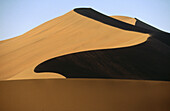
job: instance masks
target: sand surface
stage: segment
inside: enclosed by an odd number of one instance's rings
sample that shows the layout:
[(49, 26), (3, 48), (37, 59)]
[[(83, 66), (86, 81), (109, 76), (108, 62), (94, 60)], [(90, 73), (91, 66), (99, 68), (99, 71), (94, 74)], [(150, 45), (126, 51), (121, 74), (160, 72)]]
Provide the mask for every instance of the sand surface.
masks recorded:
[[(64, 55), (71, 53), (85, 51), (89, 50), (104, 49), (124, 47), (127, 47), (139, 44), (145, 42), (150, 35), (146, 34), (135, 32), (124, 30), (104, 24), (89, 18), (81, 15), (73, 11), (71, 11), (66, 14), (45, 23), (18, 37), (13, 38), (1, 43), (0, 46), (1, 53), (0, 54), (0, 67), (1, 65), (0, 74), (0, 79), (14, 79), (49, 78), (63, 78), (63, 76), (55, 74), (49, 73), (37, 74), (33, 71), (36, 66), (40, 63), (48, 59), (59, 56)], [(122, 17), (116, 17), (120, 19)]]
[(170, 91), (170, 86), (169, 82), (152, 81), (120, 80), (91, 79), (68, 79), (64, 80), (54, 79), (50, 79), (46, 80), (30, 80), (8, 81), (1, 81), (0, 84), (1, 89), (0, 94), (0, 110), (3, 111), (153, 111), (169, 111), (170, 95), (169, 97)]
[(135, 25), (136, 21), (136, 19), (131, 17), (123, 16), (111, 16), (111, 17), (116, 19), (130, 24)]
[[(170, 57), (169, 38), (169, 34), (155, 36), (154, 34), (148, 33), (156, 30), (134, 18), (122, 16), (103, 16), (107, 21), (100, 21), (101, 19), (99, 15), (95, 20), (93, 13), (86, 11), (81, 14), (72, 10), (66, 14), (49, 21), (33, 29), (22, 35), (6, 40), (0, 42), (0, 111), (170, 111), (170, 85), (168, 71)], [(60, 71), (63, 67), (65, 72), (71, 67), (64, 68), (71, 61), (71, 66), (75, 61), (78, 66), (82, 66), (91, 71), (98, 71), (101, 75), (106, 73), (110, 74), (110, 71), (118, 71), (111, 69), (117, 68), (120, 73), (116, 73), (121, 79), (105, 79), (79, 78), (75, 79), (65, 78), (70, 75), (63, 76), (61, 73), (55, 73), (46, 71), (39, 73), (35, 73), (35, 68), (52, 58), (55, 59), (58, 66), (59, 66)], [(126, 76), (133, 77), (130, 79), (142, 79), (140, 80), (127, 80)], [(37, 69), (40, 70), (44, 70), (44, 66)], [(167, 80), (168, 81), (152, 81), (155, 80)], [(128, 71), (133, 71), (137, 73), (129, 73)], [(121, 28), (123, 23), (125, 29)], [(82, 62), (81, 62), (82, 58), (86, 59)], [(158, 73), (163, 70), (163, 74)], [(47, 64), (46, 68), (51, 67)], [(140, 69), (139, 73), (136, 69)], [(151, 71), (145, 73), (146, 70)], [(55, 70), (59, 67), (54, 67)], [(130, 30), (127, 29), (128, 26)], [(154, 71), (156, 71), (154, 76)], [(140, 74), (135, 76), (138, 73)]]

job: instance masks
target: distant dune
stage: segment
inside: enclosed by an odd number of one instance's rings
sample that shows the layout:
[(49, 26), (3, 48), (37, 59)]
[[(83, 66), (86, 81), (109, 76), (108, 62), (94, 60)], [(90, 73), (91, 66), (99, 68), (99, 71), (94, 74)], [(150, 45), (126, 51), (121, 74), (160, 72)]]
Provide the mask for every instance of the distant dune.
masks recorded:
[(170, 64), (170, 34), (147, 24), (138, 19), (124, 16), (108, 16), (89, 8), (77, 8), (61, 16), (46, 22), (22, 35), (6, 40), (0, 42), (0, 107), (0, 111), (114, 111), (169, 111), (170, 87), (170, 72), (169, 68)]
[(118, 20), (122, 21), (129, 24), (135, 25), (136, 21), (136, 19), (134, 18), (129, 17), (125, 16), (109, 16), (111, 17)]

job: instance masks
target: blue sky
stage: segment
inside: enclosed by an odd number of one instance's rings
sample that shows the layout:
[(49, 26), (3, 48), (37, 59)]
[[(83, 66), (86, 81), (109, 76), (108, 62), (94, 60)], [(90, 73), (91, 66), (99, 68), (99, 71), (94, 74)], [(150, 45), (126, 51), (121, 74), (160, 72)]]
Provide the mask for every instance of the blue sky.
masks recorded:
[(3, 40), (11, 38), (22, 34), (43, 23), (54, 18), (64, 14), (75, 8), (80, 7), (91, 7), (105, 14), (110, 15), (121, 15), (126, 16), (135, 17), (162, 30), (169, 32), (170, 32), (170, 0), (0, 0), (0, 40)]

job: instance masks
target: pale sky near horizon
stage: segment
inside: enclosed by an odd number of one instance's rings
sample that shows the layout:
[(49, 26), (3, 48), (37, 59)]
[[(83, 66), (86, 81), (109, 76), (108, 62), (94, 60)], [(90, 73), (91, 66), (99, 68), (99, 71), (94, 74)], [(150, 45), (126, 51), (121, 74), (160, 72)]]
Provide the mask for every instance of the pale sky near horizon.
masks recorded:
[(22, 34), (49, 20), (50, 20), (66, 13), (70, 11), (75, 8), (84, 7), (90, 7), (95, 9), (107, 15), (117, 15), (128, 16), (140, 19), (141, 20), (166, 32), (170, 32), (170, 0), (0, 0), (0, 40), (3, 40), (11, 38)]

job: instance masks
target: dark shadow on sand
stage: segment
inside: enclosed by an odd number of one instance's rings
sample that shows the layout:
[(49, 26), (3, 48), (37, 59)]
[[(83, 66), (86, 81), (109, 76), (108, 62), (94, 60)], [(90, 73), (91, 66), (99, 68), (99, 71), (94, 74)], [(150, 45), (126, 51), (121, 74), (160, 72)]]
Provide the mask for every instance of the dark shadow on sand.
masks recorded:
[(140, 19), (135, 18), (136, 20), (136, 24), (134, 25), (129, 24), (113, 18), (96, 11), (91, 8), (78, 8), (74, 9), (74, 11), (82, 15), (98, 21), (111, 26), (126, 30), (131, 31), (139, 32), (143, 33), (147, 33), (151, 35), (152, 35), (152, 37), (156, 38), (165, 43), (168, 45), (170, 45), (170, 34), (160, 30), (139, 20)]
[(38, 73), (45, 72), (50, 72), (59, 73), (68, 78), (104, 78), (123, 79), (127, 79), (148, 80), (156, 80), (169, 81), (170, 79), (170, 48), (162, 42), (156, 39), (151, 37), (146, 42), (139, 45), (134, 46), (125, 48), (109, 49), (98, 50), (81, 52), (77, 53), (70, 54), (50, 59), (40, 64), (36, 67), (34, 71)]
[(97, 10), (93, 10), (92, 8), (78, 8), (74, 9), (74, 11), (82, 15), (92, 19), (96, 20), (105, 24), (119, 28), (126, 30), (139, 32), (146, 33), (152, 33), (152, 31), (139, 27), (137, 27), (135, 26), (121, 21), (108, 16), (96, 11)]
[(135, 17), (136, 21), (135, 26), (147, 29), (148, 30), (152, 31), (151, 35), (153, 35), (151, 36), (163, 42), (169, 46), (170, 46), (170, 34), (166, 32), (160, 30), (150, 25), (143, 22), (136, 18)]
[(146, 42), (139, 45), (134, 46), (130, 47), (113, 49), (108, 49), (89, 51), (82, 52), (70, 54), (50, 59), (40, 64), (36, 67), (34, 71), (38, 73), (43, 72), (50, 72), (59, 73), (68, 78), (102, 78), (125, 79), (149, 80), (155, 80), (170, 81), (170, 68), (169, 70), (170, 62), (170, 34), (162, 31), (141, 21), (137, 19), (135, 26), (118, 20), (105, 15), (98, 12), (90, 8), (78, 8), (73, 10), (82, 15), (98, 21), (108, 25), (112, 26), (126, 30), (138, 32), (147, 33), (151, 35), (151, 36)]

